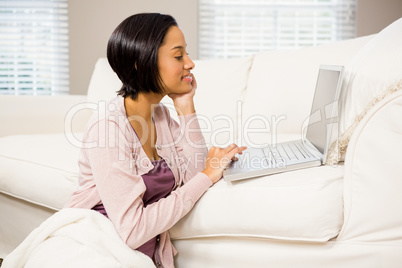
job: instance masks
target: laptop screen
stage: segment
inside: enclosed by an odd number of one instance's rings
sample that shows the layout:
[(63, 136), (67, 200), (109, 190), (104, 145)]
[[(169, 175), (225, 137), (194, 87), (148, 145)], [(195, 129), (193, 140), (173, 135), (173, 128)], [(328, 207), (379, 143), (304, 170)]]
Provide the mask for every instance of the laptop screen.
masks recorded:
[(333, 126), (337, 121), (338, 113), (337, 108), (341, 81), (341, 74), (343, 67), (341, 66), (320, 66), (312, 107), (309, 119), (309, 123), (307, 129), (306, 137), (322, 154), (326, 153), (326, 149)]

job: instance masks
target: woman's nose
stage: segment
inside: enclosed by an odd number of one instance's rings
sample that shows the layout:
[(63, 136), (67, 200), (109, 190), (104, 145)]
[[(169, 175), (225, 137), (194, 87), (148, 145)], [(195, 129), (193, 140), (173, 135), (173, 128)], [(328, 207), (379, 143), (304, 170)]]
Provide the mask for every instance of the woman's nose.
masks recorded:
[(186, 69), (194, 69), (195, 65), (194, 63), (188, 55), (186, 58), (186, 61), (184, 67)]

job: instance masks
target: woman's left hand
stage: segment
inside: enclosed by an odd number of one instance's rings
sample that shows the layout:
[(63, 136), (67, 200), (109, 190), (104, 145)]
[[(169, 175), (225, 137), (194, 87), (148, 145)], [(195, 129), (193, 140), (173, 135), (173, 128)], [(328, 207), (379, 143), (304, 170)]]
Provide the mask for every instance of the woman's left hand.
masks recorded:
[(192, 79), (191, 84), (191, 88), (188, 92), (184, 93), (172, 93), (168, 95), (173, 101), (176, 109), (179, 115), (183, 115), (190, 114), (195, 112), (193, 98), (195, 94), (197, 87), (197, 83), (194, 75), (192, 74), (191, 73)]

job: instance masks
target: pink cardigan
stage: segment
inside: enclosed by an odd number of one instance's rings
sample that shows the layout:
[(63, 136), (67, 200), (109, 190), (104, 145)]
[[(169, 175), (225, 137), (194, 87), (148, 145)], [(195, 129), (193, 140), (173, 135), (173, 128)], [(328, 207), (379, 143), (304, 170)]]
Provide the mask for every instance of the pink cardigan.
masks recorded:
[(158, 153), (166, 162), (175, 176), (176, 184), (170, 195), (144, 208), (142, 198), (146, 188), (141, 176), (154, 167), (142, 148), (141, 144), (126, 115), (123, 98), (119, 96), (97, 112), (90, 120), (84, 135), (83, 144), (79, 158), (79, 184), (78, 188), (69, 199), (65, 207), (85, 208), (90, 209), (98, 204), (103, 203), (109, 217), (121, 237), (126, 244), (134, 250), (156, 235), (161, 234), (159, 245), (156, 250), (157, 262), (161, 263), (163, 267), (174, 267), (173, 256), (177, 253), (171, 242), (167, 231), (185, 215), (189, 212), (197, 201), (207, 190), (213, 184), (207, 175), (200, 172), (204, 168), (207, 151), (196, 115), (179, 116), (181, 126), (170, 117), (169, 110), (160, 103), (155, 110), (154, 118), (157, 134), (156, 148)]

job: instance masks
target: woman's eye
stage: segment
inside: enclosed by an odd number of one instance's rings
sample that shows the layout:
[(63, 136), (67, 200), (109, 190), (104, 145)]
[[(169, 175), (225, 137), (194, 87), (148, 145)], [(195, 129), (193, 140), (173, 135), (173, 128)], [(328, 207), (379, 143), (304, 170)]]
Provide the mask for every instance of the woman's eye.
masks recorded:
[[(183, 55), (178, 56), (174, 57), (178, 60), (182, 60), (183, 59)], [(189, 55), (189, 53), (186, 53), (186, 55)]]

